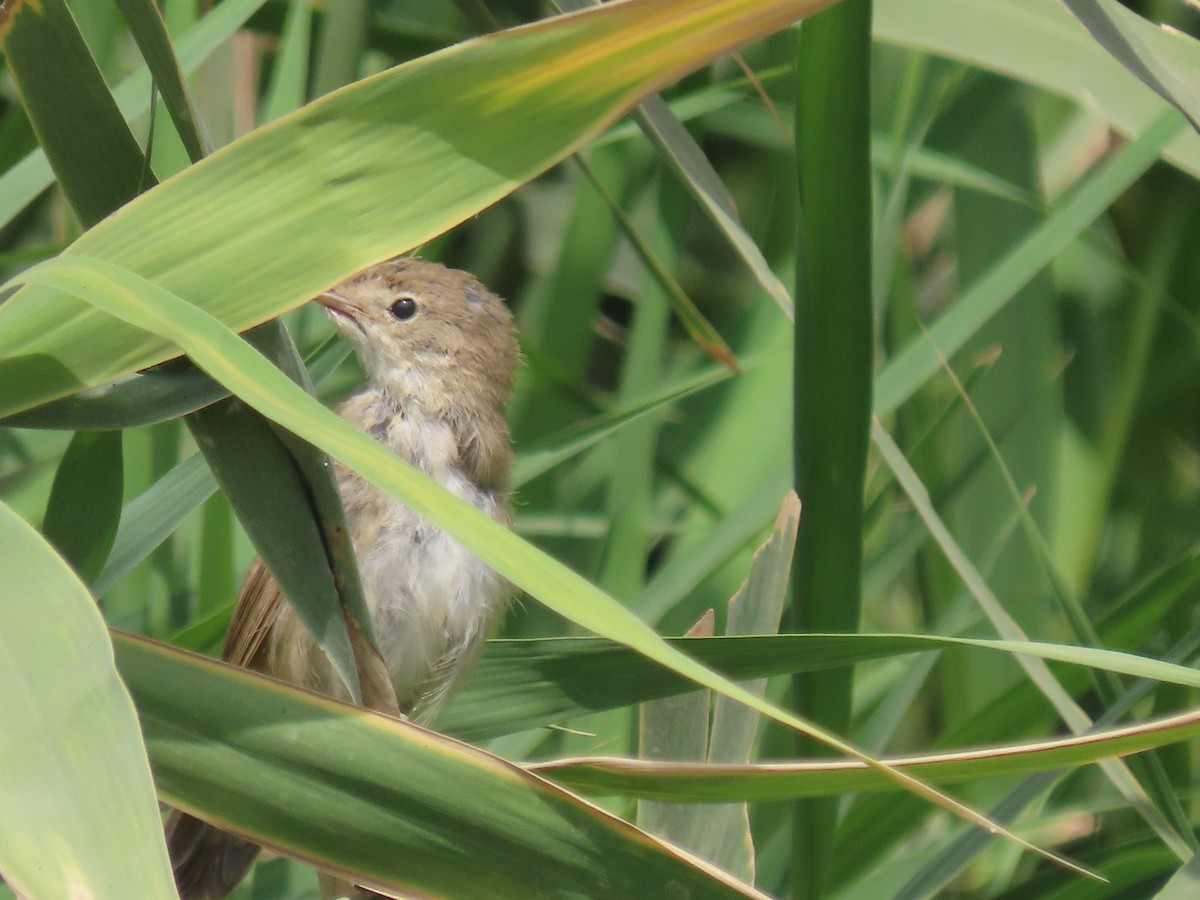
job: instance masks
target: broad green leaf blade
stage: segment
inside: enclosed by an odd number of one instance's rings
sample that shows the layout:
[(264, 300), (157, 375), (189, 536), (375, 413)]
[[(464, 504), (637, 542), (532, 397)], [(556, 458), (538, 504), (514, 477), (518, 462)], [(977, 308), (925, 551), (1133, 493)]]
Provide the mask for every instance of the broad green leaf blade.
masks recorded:
[[(191, 74), (210, 56), (214, 49), (236, 32), (255, 11), (264, 4), (266, 0), (224, 0), (177, 41), (174, 48), (184, 74)], [(37, 148), (0, 177), (0, 223), (7, 223), (23, 208), (54, 182), (54, 177), (43, 151)], [(145, 68), (121, 81), (113, 93), (123, 116), (129, 120), (141, 115), (149, 108), (151, 97), (151, 77)]]
[[(1101, 48), (1061, 3), (1042, 0), (876, 0), (874, 23), (877, 40), (921, 49), (990, 69), (1070, 98), (1080, 105), (1097, 111), (1131, 139), (1150, 128), (1171, 107)], [(1200, 175), (1200, 135), (1183, 130), (1165, 143), (1162, 156), (1193, 175)]]
[[(693, 683), (619, 644), (588, 638), (560, 638), (520, 641), (494, 641), (462, 691), (439, 719), (439, 728), (472, 741), (561, 721), (580, 715), (695, 690)], [(1026, 656), (1199, 688), (1200, 677), (1194, 669), (1134, 654), (1043, 642), (972, 639), (931, 635), (867, 634), (784, 634), (702, 639), (673, 638), (669, 643), (734, 680), (821, 670), (904, 654), (958, 647), (966, 647)]]
[[(336, 458), (407, 505), (410, 509), (454, 536), (478, 558), (551, 609), (599, 635), (616, 639), (700, 684), (742, 702), (786, 726), (874, 767), (879, 763), (849, 743), (756, 696), (669, 646), (647, 625), (585, 579), (528, 544), (392, 454), (375, 441), (323, 407), (209, 314), (127, 271), (100, 261), (63, 257), (45, 262), (19, 276), (22, 283), (35, 282), (86, 298), (94, 306), (178, 345), (197, 363), (255, 409)], [(1059, 864), (1081, 871), (1077, 866), (1035, 846), (982, 817), (967, 806), (898, 771), (884, 768), (888, 774), (914, 793)]]
[[(144, 372), (126, 376), (89, 390), (41, 405), (1, 420), (0, 427), (78, 430), (115, 430), (154, 424), (185, 416), (229, 396), (225, 388), (185, 359), (171, 361)], [(335, 341), (333, 345), (313, 354), (313, 379), (319, 383), (350, 351), (346, 345)], [(243, 335), (247, 342), (264, 352), (278, 342), (271, 329), (253, 329)]]
[(61, 398), (0, 420), (0, 427), (14, 427), (71, 430), (112, 430), (155, 424), (186, 415), (227, 396), (228, 392), (208, 376), (186, 363), (171, 363), (145, 373), (141, 373), (77, 394)]
[(7, 68), (18, 84), (24, 106), (58, 178), (85, 226), (100, 220), (139, 192), (148, 174), (140, 149), (132, 136), (87, 47), (64, 0), (40, 0), (36, 3), (22, 3), (7, 12), (8, 23), (0, 23), (0, 46), (7, 58)]
[(0, 832), (0, 873), (19, 894), (28, 897), (162, 898), (175, 896), (149, 770), (135, 711), (114, 667), (111, 646), (102, 620), (85, 587), (34, 530), (0, 502), (0, 684), (0, 708), (5, 726), (0, 731), (0, 818), (7, 824)]
[[(678, 802), (772, 801), (787, 798), (823, 797), (856, 792), (893, 790), (893, 784), (865, 766), (849, 761), (782, 762), (743, 766), (656, 763), (634, 759), (596, 758), (528, 764), (527, 768), (572, 788), (591, 794), (616, 794)], [(925, 756), (889, 758), (891, 764), (911, 770), (933, 783), (947, 784), (1075, 767), (1191, 740), (1200, 732), (1200, 712), (1192, 711), (1181, 715), (1084, 735)]]
[(161, 13), (152, 0), (116, 0), (121, 12), (153, 77), (154, 82), (190, 160), (195, 163), (206, 155), (198, 122)]
[[(788, 492), (770, 537), (756, 552), (747, 580), (728, 603), (726, 635), (765, 635), (778, 633), (786, 602), (801, 508), (796, 492)], [(748, 880), (755, 880), (756, 854), (747, 807), (743, 804), (714, 807), (706, 818), (706, 827), (697, 843), (690, 845), (703, 857)], [(719, 764), (746, 764), (750, 761), (761, 716), (757, 712), (721, 696), (715, 700), (707, 762)], [(744, 685), (757, 696), (765, 696), (767, 681), (761, 679)]]
[(43, 534), (85, 583), (91, 583), (103, 568), (114, 543), (121, 516), (124, 479), (124, 463), (121, 432), (76, 432), (64, 453), (56, 473), (43, 525)]
[(751, 888), (495, 757), (404, 722), (377, 716), (254, 674), (129, 635), (115, 633), (120, 668), (136, 698), (161, 795), (174, 805), (369, 886), (424, 896), (523, 898), (532, 896), (629, 896), (633, 885), (647, 896), (669, 896), (673, 886), (697, 897), (762, 897)]
[[(554, 638), (536, 640), (492, 641), (470, 679), (439, 718), (438, 729), (474, 741), (561, 721), (576, 715), (629, 705), (696, 689), (692, 682), (623, 646), (595, 638)], [(829, 668), (882, 657), (932, 649), (919, 638), (896, 636), (877, 641), (858, 636), (791, 635), (766, 637), (725, 637), (703, 640), (673, 637), (668, 643), (715, 670), (737, 680)]]
[[(686, 694), (652, 701), (641, 705), (638, 711), (638, 754), (641, 759), (672, 762), (702, 762), (707, 755), (710, 723), (711, 695), (710, 691), (693, 691)], [(637, 812), (638, 827), (696, 853), (696, 836), (703, 833), (710, 809), (697, 816), (696, 811), (675, 804), (652, 802), (639, 802)], [(713, 637), (714, 612), (710, 609), (687, 633), (687, 637)], [(753, 878), (743, 873), (733, 873), (752, 884)], [(720, 865), (719, 861), (700, 853), (701, 857)], [(734, 871), (725, 866), (720, 866), (727, 871)]]
[(307, 91), (309, 50), (311, 33), (312, 6), (309, 0), (291, 0), (281, 37), (281, 44), (275, 60), (271, 83), (265, 100), (263, 113), (265, 121), (271, 121), (294, 111), (305, 102)]
[[(202, 455), (194, 455), (175, 466), (124, 510), (109, 559), (91, 589), (100, 598), (180, 526), (186, 518), (208, 500), (217, 488), (212, 472), (205, 464)], [(194, 402), (196, 395), (193, 390), (218, 399), (229, 396), (224, 387), (187, 363), (178, 374), (178, 383)], [(334, 340), (320, 347), (312, 356), (310, 375), (319, 384), (350, 351), (345, 342)], [(120, 396), (119, 407), (112, 411), (120, 415), (127, 409), (133, 413), (137, 399), (157, 400), (152, 382), (166, 376), (163, 370), (152, 376), (133, 376), (151, 382), (125, 395), (120, 386), (112, 393)], [(64, 406), (64, 414), (82, 417), (93, 423), (94, 417), (106, 415), (108, 411), (92, 406), (90, 397), (74, 410)], [(265, 347), (269, 335), (260, 328), (243, 336), (254, 346)], [(77, 397), (69, 397), (17, 416), (21, 420), (45, 410), (75, 401)], [(165, 392), (169, 396), (177, 396), (169, 385)], [(95, 399), (96, 404), (103, 404), (106, 397)], [(231, 594), (221, 600), (223, 605), (232, 598)]]
[(122, 514), (110, 554), (104, 567), (93, 583), (93, 591), (97, 597), (103, 597), (109, 589), (155, 549), (216, 491), (217, 486), (211, 470), (201, 454), (195, 454), (176, 466), (142, 494), (128, 504)]
[(1200, 46), (1194, 38), (1173, 29), (1169, 31), (1151, 24), (1130, 10), (1111, 0), (1062, 0), (1069, 10), (1082, 22), (1096, 40), (1124, 66), (1144, 83), (1186, 115), (1195, 129), (1200, 130)]
[[(189, 299), (239, 331), (277, 315), (344, 277), (433, 237), (494, 202), (585, 143), (642, 96), (724, 52), (828, 4), (830, 0), (716, 0), (701, 4), (679, 0), (624, 0), (615, 4), (467, 42), (386, 72), (329, 95), (231, 145), (140, 198), (76, 241), (65, 253), (107, 259)], [(0, 309), (0, 416), (162, 361), (176, 352), (168, 343), (82, 308), (55, 291), (39, 287), (23, 290)]]
[[(369, 655), (378, 646), (348, 533), (342, 502), (327, 455), (233, 400), (193, 415), (188, 424), (263, 559), (343, 679), (354, 699), (385, 712), (396, 711), (392, 684), (377, 676), (386, 670), (381, 661), (360, 659), (354, 651), (354, 630), (368, 638), (361, 650)], [(310, 394), (315, 392), (308, 373), (285, 326), (276, 320), (255, 329), (262, 352), (288, 377)]]
[(319, 645), (326, 653), (354, 698), (361, 696), (357, 667), (333, 575), (325, 554), (302, 473), (267, 421), (239, 401), (231, 398), (193, 414), (187, 423), (218, 484), (229, 499), (256, 549), (269, 564), (273, 575)]

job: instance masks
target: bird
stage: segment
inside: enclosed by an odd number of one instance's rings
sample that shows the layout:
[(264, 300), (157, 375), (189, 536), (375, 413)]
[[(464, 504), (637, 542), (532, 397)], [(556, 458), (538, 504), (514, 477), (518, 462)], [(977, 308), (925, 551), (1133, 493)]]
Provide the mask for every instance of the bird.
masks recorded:
[[(364, 385), (338, 406), (339, 414), (460, 498), (502, 524), (511, 524), (509, 476), (513, 457), (505, 410), (520, 357), (515, 325), (506, 304), (468, 273), (413, 258), (394, 258), (360, 272), (316, 297), (339, 333), (353, 345), (367, 376)], [(359, 475), (335, 461), (336, 479), (372, 622), (400, 713), (422, 724), (431, 721), (469, 669), (513, 594), (512, 586), (447, 534)], [(252, 563), (241, 588), (223, 650), (225, 660), (343, 700), (351, 699), (344, 683), (288, 602), (261, 558)], [(258, 846), (177, 811), (167, 823), (168, 847), (181, 900), (220, 900), (246, 875), (259, 850)]]

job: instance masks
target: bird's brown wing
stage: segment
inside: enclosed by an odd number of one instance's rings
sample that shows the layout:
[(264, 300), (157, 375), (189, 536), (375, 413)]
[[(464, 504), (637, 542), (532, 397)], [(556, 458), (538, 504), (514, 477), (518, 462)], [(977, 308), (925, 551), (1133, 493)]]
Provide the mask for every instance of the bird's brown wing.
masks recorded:
[[(227, 896), (245, 875), (260, 850), (256, 845), (224, 832), (192, 816), (174, 810), (166, 826), (166, 837), (177, 886), (181, 900), (211, 900)], [(225, 661), (244, 667), (259, 668), (259, 658), (284, 598), (276, 582), (260, 559), (255, 559), (242, 585), (222, 654)]]
[(285, 601), (282, 591), (261, 558), (255, 558), (242, 585), (226, 638), (222, 656), (224, 660), (235, 665), (251, 668), (260, 668), (255, 664), (277, 617), (281, 606)]

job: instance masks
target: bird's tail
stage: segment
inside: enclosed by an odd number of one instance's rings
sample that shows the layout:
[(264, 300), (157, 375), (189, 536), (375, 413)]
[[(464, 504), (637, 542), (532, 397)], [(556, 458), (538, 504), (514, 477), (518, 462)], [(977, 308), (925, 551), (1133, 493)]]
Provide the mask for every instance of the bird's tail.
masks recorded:
[(173, 811), (166, 826), (166, 838), (177, 887), (181, 900), (220, 900), (228, 895), (245, 876), (259, 851), (259, 846), (222, 831), (187, 814)]

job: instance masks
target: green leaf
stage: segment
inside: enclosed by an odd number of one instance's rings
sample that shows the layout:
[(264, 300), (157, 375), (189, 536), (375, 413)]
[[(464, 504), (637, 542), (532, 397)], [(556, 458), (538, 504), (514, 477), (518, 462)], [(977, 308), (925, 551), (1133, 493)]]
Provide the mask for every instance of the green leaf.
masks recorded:
[(0, 502), (0, 684), (0, 706), (4, 711), (4, 727), (0, 732), (0, 769), (5, 773), (0, 792), (0, 819), (9, 824), (0, 831), (0, 872), (11, 887), (24, 897), (162, 898), (175, 896), (148, 764), (135, 710), (117, 674), (105, 626), (87, 589), (34, 530)]
[[(306, 443), (275, 434), (270, 424), (232, 398), (195, 413), (187, 419), (189, 428), (267, 566), (343, 680), (352, 698), (362, 702), (359, 674), (378, 668), (356, 660), (346, 614), (373, 643), (372, 625), (346, 532), (340, 497), (324, 457)], [(54, 157), (59, 142), (71, 143), (59, 128), (41, 136), (70, 203), (85, 221), (91, 222), (129, 200), (144, 186), (155, 183), (138, 149), (125, 144), (129, 132), (95, 67), (71, 73), (71, 82), (55, 82), (39, 69), (33, 58), (26, 63), (40, 89), (38, 105), (27, 104), (36, 128), (44, 121), (57, 124), (61, 106), (74, 115), (77, 111), (60, 95), (71, 94), (68, 84), (92, 86), (92, 94), (105, 97), (101, 114), (84, 121), (73, 141), (86, 145), (96, 144), (127, 155), (127, 165), (143, 170), (138, 185), (120, 184), (129, 193), (121, 198), (105, 190), (100, 172), (70, 170), (70, 156)], [(307, 373), (282, 323), (268, 323), (259, 328), (261, 344), (272, 359), (311, 391)], [(139, 39), (152, 49), (166, 40), (134, 10)], [(55, 25), (59, 39), (70, 40), (70, 18)], [(106, 555), (117, 525), (113, 516), (103, 550)], [(162, 50), (153, 57), (157, 74), (163, 75)], [(296, 7), (306, 17), (310, 14), (306, 4)], [(103, 555), (93, 563), (96, 570), (102, 565)]]
[(124, 464), (121, 431), (76, 432), (64, 453), (56, 473), (43, 525), (43, 533), (84, 582), (91, 583), (103, 568), (115, 541), (122, 510)]
[[(710, 691), (693, 691), (682, 695), (651, 701), (641, 705), (638, 712), (638, 753), (640, 759), (675, 762), (702, 762), (707, 754), (712, 700)], [(697, 833), (702, 831), (707, 815), (697, 816), (694, 810), (674, 804), (649, 801), (638, 803), (637, 822), (640, 827), (679, 846), (695, 851)], [(711, 637), (714, 625), (714, 612), (710, 610), (686, 633), (690, 637)], [(752, 873), (737, 873), (739, 877), (752, 882)]]
[(0, 43), (42, 147), (77, 214), (88, 225), (100, 220), (139, 192), (147, 174), (141, 151), (129, 130), (66, 5), (65, 0), (40, 0), (16, 5), (6, 26), (0, 24)]
[[(770, 537), (756, 552), (747, 580), (729, 602), (726, 635), (768, 635), (778, 632), (787, 599), (801, 506), (796, 493), (790, 492), (785, 498)], [(690, 845), (703, 857), (748, 880), (753, 880), (756, 867), (755, 850), (747, 806), (740, 804), (712, 808), (706, 818), (706, 826), (697, 842)], [(719, 696), (714, 705), (707, 761), (714, 764), (746, 764), (750, 761), (760, 720), (758, 712)], [(767, 681), (762, 679), (744, 685), (759, 696), (765, 696)]]
[[(266, 0), (226, 0), (217, 6), (175, 44), (175, 51), (184, 74), (191, 74), (263, 4)], [(30, 153), (0, 177), (0, 222), (7, 223), (23, 208), (54, 182), (54, 176), (43, 151), (39, 149)], [(112, 93), (126, 121), (144, 113), (150, 106), (152, 82), (148, 70), (143, 69), (123, 80)]]
[(0, 427), (14, 427), (73, 430), (113, 430), (155, 424), (186, 415), (227, 396), (228, 392), (208, 376), (186, 363), (170, 363), (162, 367), (135, 375), (86, 391), (43, 404), (0, 420)]
[[(630, 759), (601, 758), (533, 763), (527, 768), (574, 789), (592, 794), (615, 794), (677, 802), (702, 803), (820, 797), (859, 792), (894, 790), (893, 784), (865, 766), (849, 761), (812, 761), (741, 766), (655, 763)], [(1015, 745), (1005, 745), (926, 756), (894, 757), (888, 761), (941, 785), (1062, 769), (1106, 760), (1193, 739), (1200, 731), (1200, 714), (1194, 711), (1167, 718), (1088, 734)]]
[[(793, 485), (806, 506), (797, 537), (789, 621), (792, 630), (853, 631), (858, 628), (862, 603), (864, 495), (875, 349), (873, 297), (873, 209), (870, 153), (872, 0), (847, 0), (811, 20), (800, 32), (796, 54), (796, 143), (801, 224), (798, 230), (793, 394)], [(795, 900), (823, 897), (839, 811), (833, 801), (816, 801), (795, 806), (792, 838)], [(853, 672), (831, 671), (798, 676), (792, 681), (796, 709), (822, 727), (843, 735), (851, 731)], [(816, 749), (809, 740), (797, 739), (795, 754), (808, 756)]]
[(263, 117), (268, 122), (294, 111), (304, 103), (307, 95), (309, 48), (311, 34), (312, 6), (309, 0), (291, 0), (273, 70), (271, 82), (264, 105)]
[[(969, 63), (1065, 96), (1084, 108), (1096, 110), (1123, 133), (1133, 139), (1145, 132), (1170, 109), (1169, 104), (1140, 82), (1098, 44), (1062, 4), (1033, 0), (875, 0), (874, 28), (877, 40), (925, 50)], [(1200, 134), (1183, 130), (1163, 143), (1162, 157), (1194, 175), (1200, 175)]]
[(171, 804), (366, 885), (429, 897), (628, 896), (632, 885), (647, 896), (669, 896), (673, 889), (704, 897), (763, 897), (751, 888), (655, 840), (622, 821), (493, 756), (401, 721), (379, 716), (274, 681), (133, 636), (115, 633), (118, 660), (137, 702), (161, 795)]
[[(625, 646), (593, 638), (553, 638), (533, 640), (493, 641), (467, 683), (438, 719), (439, 730), (473, 741), (566, 720), (575, 715), (630, 705), (697, 689), (692, 682)], [(860, 661), (930, 649), (921, 639), (895, 635), (880, 642), (856, 636), (790, 635), (765, 637), (671, 638), (670, 644), (730, 678), (738, 680), (848, 665)]]
[[(394, 69), (330, 95), (234, 143), (147, 194), (80, 238), (64, 253), (106, 259), (156, 282), (241, 331), (298, 305), (332, 283), (439, 234), (499, 199), (599, 133), (639, 97), (731, 48), (828, 4), (827, 0), (714, 0), (701, 6), (677, 0), (647, 4), (643, 1), (604, 7), (461, 44)], [(63, 295), (40, 287), (22, 290), (0, 309), (0, 416), (161, 361), (175, 352), (169, 344), (73, 304)]]
[(341, 610), (341, 602), (310, 503), (305, 480), (293, 458), (265, 419), (237, 399), (228, 399), (198, 412), (188, 419), (194, 438), (223, 493), (229, 498), (244, 528), (286, 595), (355, 698), (361, 695), (351, 640)]
[(1200, 45), (1194, 38), (1173, 29), (1167, 30), (1149, 23), (1130, 10), (1111, 0), (1064, 0), (1064, 5), (1084, 24), (1095, 39), (1124, 66), (1144, 83), (1186, 115), (1196, 129), (1200, 132), (1200, 89), (1197, 78), (1200, 74)]
[(196, 163), (206, 155), (196, 116), (161, 13), (153, 0), (117, 0), (118, 6), (152, 74), (155, 84), (190, 160)]
[[(558, 638), (520, 641), (494, 641), (462, 691), (439, 719), (438, 728), (472, 741), (566, 720), (576, 715), (634, 704), (697, 689), (692, 682), (623, 646), (591, 638)], [(897, 655), (957, 647), (968, 647), (1074, 664), (1186, 686), (1200, 686), (1200, 677), (1194, 669), (1135, 654), (1043, 642), (974, 639), (912, 634), (782, 634), (701, 639), (673, 638), (669, 643), (733, 680), (823, 670)]]

